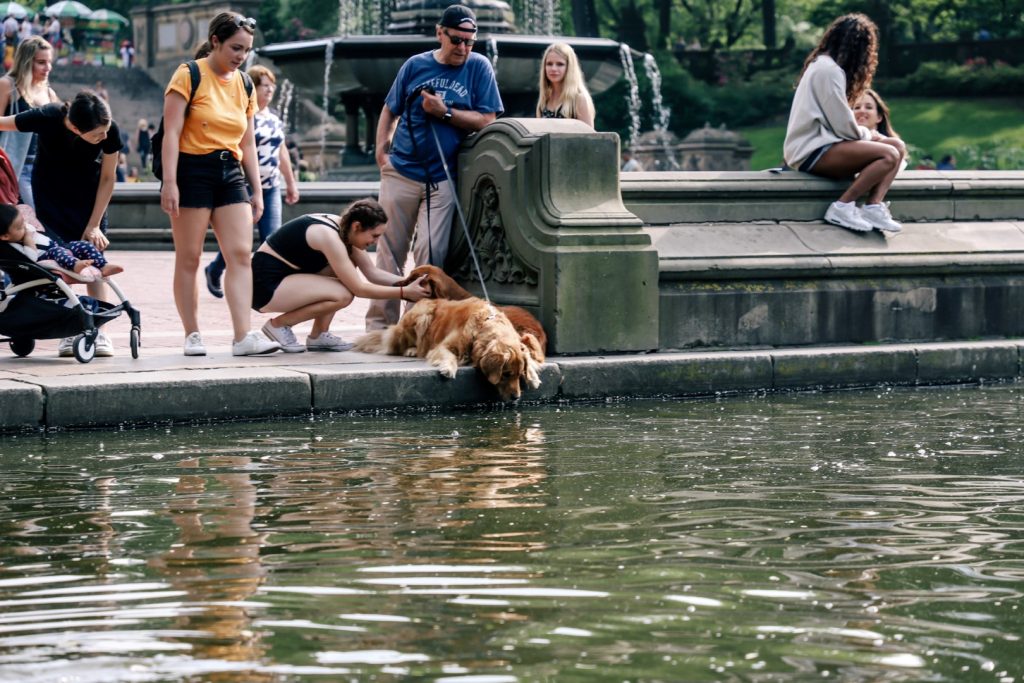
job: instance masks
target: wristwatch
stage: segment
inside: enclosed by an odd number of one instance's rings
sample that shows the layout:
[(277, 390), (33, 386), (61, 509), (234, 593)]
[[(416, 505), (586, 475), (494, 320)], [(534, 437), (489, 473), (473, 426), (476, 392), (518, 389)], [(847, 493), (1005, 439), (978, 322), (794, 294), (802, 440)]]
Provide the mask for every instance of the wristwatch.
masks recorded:
[(447, 108), (445, 112), (442, 117), (442, 121), (448, 122), (453, 119), (453, 114), (451, 106), (447, 104)]

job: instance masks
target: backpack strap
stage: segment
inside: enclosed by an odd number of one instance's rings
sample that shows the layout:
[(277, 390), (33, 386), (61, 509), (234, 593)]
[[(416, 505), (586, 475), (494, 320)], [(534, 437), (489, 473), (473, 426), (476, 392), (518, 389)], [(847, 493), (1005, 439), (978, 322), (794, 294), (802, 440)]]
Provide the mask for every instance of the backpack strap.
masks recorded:
[(189, 98), (186, 105), (185, 115), (187, 118), (191, 104), (195, 96), (201, 79), (201, 74), (196, 60), (189, 60), (187, 64), (190, 74), (191, 89)]
[(250, 75), (246, 71), (239, 70), (243, 81), (247, 97), (251, 97), (254, 89), (254, 84)]

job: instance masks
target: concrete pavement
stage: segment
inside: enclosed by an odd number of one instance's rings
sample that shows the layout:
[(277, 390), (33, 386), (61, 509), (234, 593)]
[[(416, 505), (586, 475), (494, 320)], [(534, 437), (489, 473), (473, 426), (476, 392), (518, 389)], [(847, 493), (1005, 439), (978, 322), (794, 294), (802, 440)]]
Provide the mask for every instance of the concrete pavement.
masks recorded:
[[(125, 315), (104, 327), (115, 343), (115, 358), (97, 358), (88, 364), (56, 357), (56, 341), (41, 341), (29, 358), (19, 358), (0, 348), (0, 430), (157, 423), (165, 421), (214, 420), (301, 415), (313, 412), (460, 406), (496, 402), (496, 394), (474, 369), (462, 368), (455, 380), (444, 380), (422, 360), (361, 354), (356, 352), (283, 354), (238, 359), (230, 354), (231, 330), (226, 304), (200, 289), (200, 320), (209, 356), (187, 358), (182, 355), (183, 335), (171, 295), (172, 251), (110, 251), (110, 260), (127, 268), (117, 282), (142, 315), (142, 347), (139, 360), (132, 360), (128, 347), (129, 324)], [(763, 390), (947, 383), (1019, 378), (1024, 340), (987, 341), (670, 352), (628, 355), (550, 358), (542, 371), (542, 388), (524, 392), (525, 401), (585, 400), (616, 396), (694, 396)], [(348, 339), (362, 332), (366, 302), (358, 300), (337, 315), (332, 331)], [(252, 313), (252, 327), (257, 330), (268, 316)], [(309, 323), (296, 329), (303, 340)]]

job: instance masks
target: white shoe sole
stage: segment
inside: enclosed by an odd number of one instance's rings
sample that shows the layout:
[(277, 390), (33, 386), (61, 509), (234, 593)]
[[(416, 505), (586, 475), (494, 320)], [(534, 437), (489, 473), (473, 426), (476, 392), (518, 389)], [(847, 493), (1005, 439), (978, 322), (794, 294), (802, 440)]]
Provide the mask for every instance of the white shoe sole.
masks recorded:
[(342, 352), (350, 350), (354, 347), (355, 344), (347, 343), (343, 346), (331, 347), (306, 347), (308, 351), (315, 352)]
[(232, 350), (232, 355), (236, 357), (240, 357), (271, 354), (280, 350), (280, 346), (276, 346), (269, 349), (263, 350), (256, 350), (239, 352), (233, 349)]
[(206, 356), (207, 354), (205, 349), (184, 349), (184, 355), (189, 357), (200, 356)]
[(830, 224), (845, 228), (857, 232), (869, 232), (873, 230), (873, 227), (869, 225), (857, 226), (838, 220), (833, 217), (826, 216), (824, 220)]

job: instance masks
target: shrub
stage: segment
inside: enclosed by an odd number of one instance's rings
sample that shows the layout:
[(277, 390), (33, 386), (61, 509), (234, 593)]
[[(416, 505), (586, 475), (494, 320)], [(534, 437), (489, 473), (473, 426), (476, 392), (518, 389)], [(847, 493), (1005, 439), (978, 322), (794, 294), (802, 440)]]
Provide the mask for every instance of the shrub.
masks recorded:
[(994, 141), (958, 147), (954, 153), (958, 169), (1000, 170), (1018, 170), (1024, 167), (1024, 149), (1014, 146), (1011, 140), (996, 140)]
[(897, 92), (905, 96), (1008, 96), (1024, 94), (1024, 66), (1011, 66), (1000, 61), (990, 65), (983, 57), (960, 64), (945, 62), (925, 62), (913, 73), (905, 77), (880, 81), (878, 88), (885, 92)]

